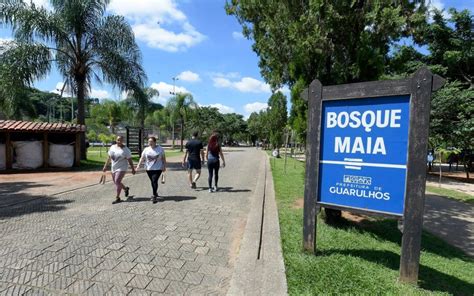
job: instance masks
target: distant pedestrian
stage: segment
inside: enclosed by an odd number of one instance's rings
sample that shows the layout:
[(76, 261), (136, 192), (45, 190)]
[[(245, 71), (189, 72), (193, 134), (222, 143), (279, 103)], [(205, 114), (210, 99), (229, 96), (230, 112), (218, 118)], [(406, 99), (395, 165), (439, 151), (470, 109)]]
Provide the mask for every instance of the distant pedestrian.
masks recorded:
[(431, 153), (433, 152), (429, 152), (427, 158), (429, 172), (430, 171), (432, 170), (432, 166), (434, 158), (433, 154)]
[(112, 179), (115, 185), (116, 189), (116, 199), (111, 203), (115, 204), (122, 201), (120, 195), (123, 188), (126, 197), (130, 199), (129, 192), (130, 188), (124, 185), (122, 182), (127, 170), (129, 164), (134, 175), (135, 173), (135, 168), (134, 168), (130, 149), (123, 144), (123, 137), (119, 135), (116, 139), (116, 144), (112, 145), (109, 150), (107, 159), (103, 169), (105, 173), (110, 162), (111, 166)]
[(137, 165), (136, 170), (138, 170), (144, 161), (146, 171), (151, 183), (152, 191), (152, 195), (151, 199), (153, 203), (157, 202), (159, 198), (158, 191), (158, 181), (162, 173), (166, 172), (166, 161), (165, 152), (163, 148), (159, 145), (157, 145), (156, 137), (149, 137), (148, 142), (149, 146), (144, 149), (142, 153), (141, 157)]
[[(220, 163), (220, 159), (222, 159), (222, 166), (225, 167), (225, 161), (223, 153), (218, 141), (218, 136), (215, 132), (209, 138), (207, 147), (206, 152), (206, 156), (209, 176), (208, 177), (209, 192), (218, 191), (218, 184)], [(214, 188), (212, 185), (213, 175), (214, 177)]]
[[(196, 183), (200, 176), (201, 172), (202, 163), (204, 162), (204, 148), (202, 142), (198, 138), (198, 133), (196, 130), (192, 135), (192, 139), (186, 143), (186, 151), (182, 163), (183, 168), (187, 164), (189, 183), (191, 188), (196, 189)], [(193, 179), (192, 172), (193, 170), (197, 171)]]

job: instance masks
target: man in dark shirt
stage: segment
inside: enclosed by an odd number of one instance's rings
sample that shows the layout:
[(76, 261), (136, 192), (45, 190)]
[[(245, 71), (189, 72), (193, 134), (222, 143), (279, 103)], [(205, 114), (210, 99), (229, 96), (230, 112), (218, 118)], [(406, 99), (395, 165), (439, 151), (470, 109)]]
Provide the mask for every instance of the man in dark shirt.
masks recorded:
[[(184, 167), (187, 159), (188, 176), (189, 178), (190, 187), (196, 189), (196, 183), (200, 176), (201, 172), (201, 163), (204, 162), (204, 149), (203, 145), (201, 141), (197, 139), (198, 135), (198, 131), (194, 131), (192, 135), (192, 139), (186, 143), (186, 151), (182, 162), (182, 166)], [(192, 179), (192, 169), (196, 170), (196, 175)]]

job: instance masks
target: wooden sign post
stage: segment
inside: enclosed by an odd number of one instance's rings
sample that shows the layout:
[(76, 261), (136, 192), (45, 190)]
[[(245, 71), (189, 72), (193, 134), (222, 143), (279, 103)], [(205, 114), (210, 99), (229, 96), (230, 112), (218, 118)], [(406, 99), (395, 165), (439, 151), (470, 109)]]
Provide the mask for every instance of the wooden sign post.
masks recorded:
[(400, 264), (400, 281), (414, 283), (418, 281), (418, 275), (425, 192), (426, 170), (431, 93), (444, 85), (444, 79), (431, 73), (427, 68), (421, 68), (410, 78), (406, 79), (358, 83), (323, 87), (318, 80), (314, 80), (302, 96), (308, 98), (308, 119), (305, 188), (304, 195), (304, 249), (315, 252), (316, 248), (317, 213), (320, 207), (402, 219), (404, 223)]

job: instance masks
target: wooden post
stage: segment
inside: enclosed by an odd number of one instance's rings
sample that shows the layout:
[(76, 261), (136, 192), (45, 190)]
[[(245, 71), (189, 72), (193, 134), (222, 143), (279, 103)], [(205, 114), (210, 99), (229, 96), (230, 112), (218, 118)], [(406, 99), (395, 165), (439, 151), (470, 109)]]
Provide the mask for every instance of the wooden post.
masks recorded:
[[(320, 143), (319, 139), (322, 95), (322, 83), (318, 80), (314, 80), (311, 84), (308, 90), (304, 90), (303, 93), (307, 91), (308, 105), (308, 123), (307, 134), (306, 165), (305, 179), (304, 200), (304, 212), (303, 239), (304, 249), (314, 253), (316, 251), (317, 205), (318, 182), (319, 174), (319, 163)], [(305, 97), (306, 93), (301, 95)]]
[(10, 132), (7, 131), (6, 134), (5, 152), (6, 154), (6, 169), (12, 169), (13, 159), (13, 155), (11, 137)]
[(419, 263), (423, 220), (426, 177), (426, 156), (428, 144), (430, 105), (433, 77), (432, 73), (424, 66), (414, 74), (411, 83), (410, 118), (407, 170), (404, 212), (404, 218), (399, 281), (409, 283), (417, 283), (418, 279)]
[(48, 168), (49, 166), (49, 151), (48, 138), (48, 134), (49, 133), (45, 132), (43, 134), (43, 168)]
[(75, 160), (74, 164), (77, 168), (78, 167), (80, 166), (81, 154), (81, 133), (79, 132), (80, 133), (76, 133), (75, 148)]

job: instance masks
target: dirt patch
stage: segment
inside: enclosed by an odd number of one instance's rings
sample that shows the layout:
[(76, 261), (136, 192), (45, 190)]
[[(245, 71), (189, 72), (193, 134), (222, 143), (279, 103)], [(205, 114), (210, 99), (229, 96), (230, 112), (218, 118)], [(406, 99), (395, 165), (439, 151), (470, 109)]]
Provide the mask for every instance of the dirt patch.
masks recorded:
[(292, 206), (292, 208), (297, 209), (303, 209), (304, 207), (304, 198), (300, 198), (296, 199)]
[[(470, 178), (468, 179), (466, 178), (466, 174), (465, 172), (457, 171), (456, 172), (452, 171), (453, 172), (442, 172), (442, 178), (447, 178), (455, 180), (461, 182), (465, 183), (474, 184), (474, 180), (473, 175), (474, 174), (470, 173)], [(439, 172), (433, 171), (428, 173), (430, 174), (429, 175), (439, 178)]]
[(341, 214), (344, 219), (357, 223), (363, 222), (365, 220), (369, 220), (369, 217), (364, 215), (352, 213), (344, 211), (343, 210)]
[(229, 254), (229, 262), (232, 266), (236, 263), (235, 262), (238, 257), (241, 241), (243, 237), (245, 231), (246, 223), (246, 219), (241, 218), (238, 222), (232, 233), (232, 240), (230, 245)]

